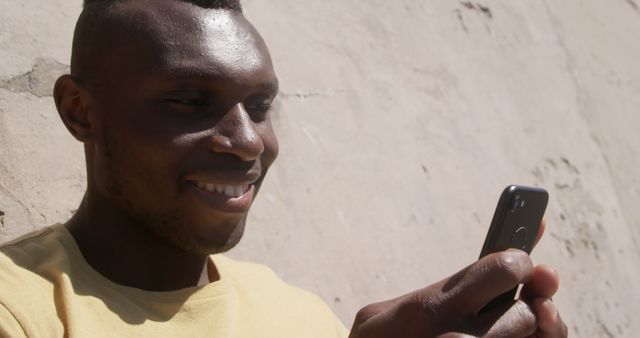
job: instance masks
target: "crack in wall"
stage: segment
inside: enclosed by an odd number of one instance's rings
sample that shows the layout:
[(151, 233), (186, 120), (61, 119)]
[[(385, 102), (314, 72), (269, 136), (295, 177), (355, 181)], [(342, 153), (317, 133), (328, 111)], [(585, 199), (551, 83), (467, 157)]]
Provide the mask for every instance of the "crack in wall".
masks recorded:
[(490, 8), (479, 3), (473, 3), (470, 1), (460, 1), (459, 3), (462, 7), (453, 10), (463, 30), (467, 33), (469, 33), (469, 29), (464, 19), (462, 11), (464, 10), (473, 11), (485, 17), (485, 21), (484, 25), (487, 31), (491, 34), (491, 30), (486, 21), (493, 18), (493, 14)]
[[(475, 3), (475, 4), (469, 1), (463, 1), (459, 3), (465, 8), (469, 10), (473, 10), (478, 12), (484, 15), (489, 19), (493, 18), (493, 14), (490, 8), (479, 3)], [(633, 1), (631, 0), (626, 0), (629, 1)]]
[[(8, 198), (22, 207), (29, 217), (33, 217), (33, 212), (31, 208), (30, 208), (19, 198), (17, 194), (13, 193), (13, 191), (5, 186), (3, 181), (0, 181), (0, 194), (4, 194)], [(3, 175), (12, 176), (8, 170), (4, 166), (0, 171)], [(15, 177), (10, 177), (16, 181)], [(19, 184), (21, 183), (16, 183)]]
[(329, 97), (345, 92), (341, 89), (330, 89), (324, 92), (305, 92), (297, 91), (293, 93), (289, 93), (281, 91), (279, 94), (283, 99), (293, 98), (302, 99), (322, 97)]
[(69, 66), (50, 59), (38, 59), (30, 71), (6, 80), (0, 80), (0, 87), (15, 93), (27, 93), (39, 97), (48, 97), (52, 96), (53, 87), (58, 76), (69, 72)]
[(481, 4), (476, 4), (477, 8), (481, 9), (480, 10), (487, 18), (491, 19), (493, 16), (493, 15), (489, 7), (480, 5)]
[(465, 23), (461, 12), (460, 9), (457, 9), (453, 11), (455, 12), (461, 26), (466, 33), (470, 32), (469, 31)]

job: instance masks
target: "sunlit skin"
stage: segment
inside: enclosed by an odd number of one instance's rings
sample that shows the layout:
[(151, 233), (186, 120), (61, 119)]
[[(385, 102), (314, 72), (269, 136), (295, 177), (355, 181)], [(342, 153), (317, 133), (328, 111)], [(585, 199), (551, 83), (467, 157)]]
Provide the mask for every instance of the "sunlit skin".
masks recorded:
[[(67, 225), (88, 262), (97, 270), (117, 283), (149, 290), (173, 290), (194, 285), (203, 273), (208, 254), (225, 251), (234, 246), (242, 236), (248, 210), (269, 167), (275, 159), (278, 147), (269, 119), (269, 108), (278, 91), (278, 83), (266, 46), (253, 27), (241, 14), (227, 10), (205, 10), (192, 5), (173, 1), (148, 3), (130, 1), (120, 6), (121, 16), (135, 18), (137, 25), (120, 25), (117, 18), (96, 39), (118, 39), (118, 46), (102, 55), (100, 60), (90, 60), (104, 66), (89, 79), (81, 66), (76, 74), (60, 78), (56, 84), (55, 97), (62, 119), (75, 137), (85, 143), (88, 183), (84, 199), (78, 211)], [(197, 182), (249, 186), (248, 191), (240, 197), (231, 199), (199, 189)]]
[[(228, 250), (238, 243), (243, 233), (248, 211), (270, 166), (276, 158), (278, 146), (270, 121), (269, 109), (278, 91), (278, 83), (266, 45), (251, 24), (238, 11), (206, 9), (178, 1), (164, 0), (121, 1), (113, 8), (114, 14), (79, 22), (80, 32), (72, 62), (72, 74), (63, 76), (56, 83), (54, 97), (60, 116), (72, 135), (84, 144), (87, 163), (87, 191), (77, 212), (66, 225), (88, 263), (105, 277), (117, 283), (149, 291), (168, 291), (215, 282), (219, 276), (209, 254)], [(567, 336), (567, 329), (550, 299), (559, 288), (559, 276), (552, 267), (534, 265), (528, 255), (517, 249), (489, 255), (442, 281), (391, 300), (368, 305), (357, 313), (350, 338), (397, 337), (520, 337), (559, 338)], [(488, 301), (519, 284), (524, 284), (522, 300), (482, 313), (477, 313)], [(206, 188), (217, 184), (241, 187), (233, 197)], [(545, 228), (544, 223), (538, 235), (539, 240)]]
[[(506, 251), (488, 255), (451, 276), (424, 288), (391, 300), (368, 305), (359, 311), (353, 325), (350, 338), (425, 337), (452, 338), (487, 337), (501, 337), (508, 338), (517, 337), (558, 338), (567, 337), (567, 328), (560, 317), (557, 309), (550, 299), (559, 289), (559, 277), (557, 271), (552, 267), (544, 265), (534, 265), (528, 255), (520, 250), (511, 249)], [(521, 294), (521, 299), (514, 303), (506, 303), (484, 313), (478, 313), (481, 308), (494, 298), (519, 284), (524, 284)], [(546, 227), (543, 221), (537, 234), (536, 243), (541, 239)]]

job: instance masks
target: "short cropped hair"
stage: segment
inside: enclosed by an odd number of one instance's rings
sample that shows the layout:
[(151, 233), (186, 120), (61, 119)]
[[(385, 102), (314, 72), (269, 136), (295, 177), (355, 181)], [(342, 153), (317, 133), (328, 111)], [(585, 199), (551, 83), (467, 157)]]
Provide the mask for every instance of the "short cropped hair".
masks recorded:
[[(73, 41), (70, 70), (71, 74), (78, 81), (82, 80), (87, 85), (92, 84), (95, 79), (98, 78), (97, 70), (99, 69), (95, 60), (115, 44), (113, 39), (105, 42), (104, 37), (96, 38), (99, 34), (109, 22), (118, 21), (118, 10), (114, 7), (137, 0), (83, 0), (83, 10), (76, 25)], [(241, 0), (173, 0), (173, 1), (186, 3), (206, 9), (219, 10), (229, 10), (242, 15), (242, 11)]]
[[(188, 3), (190, 3), (203, 8), (220, 9), (234, 10), (235, 11), (242, 12), (242, 7), (239, 0), (176, 0), (181, 1)], [(83, 4), (85, 8), (92, 5), (109, 5), (117, 2), (121, 2), (124, 0), (84, 0)]]

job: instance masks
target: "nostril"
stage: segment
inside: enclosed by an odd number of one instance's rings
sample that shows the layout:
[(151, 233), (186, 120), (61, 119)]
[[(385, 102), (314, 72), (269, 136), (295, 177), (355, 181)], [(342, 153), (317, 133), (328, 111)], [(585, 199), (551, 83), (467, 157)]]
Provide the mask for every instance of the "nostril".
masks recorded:
[(233, 138), (222, 135), (210, 136), (209, 143), (209, 149), (215, 153), (222, 154), (231, 154), (245, 161), (252, 161), (259, 157), (264, 152), (264, 146), (261, 139), (258, 135), (250, 137), (233, 137)]

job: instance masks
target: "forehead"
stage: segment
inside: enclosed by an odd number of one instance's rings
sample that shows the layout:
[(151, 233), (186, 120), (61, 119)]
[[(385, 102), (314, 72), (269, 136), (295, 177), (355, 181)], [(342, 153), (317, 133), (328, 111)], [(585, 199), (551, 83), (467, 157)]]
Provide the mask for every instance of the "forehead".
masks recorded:
[(212, 76), (236, 81), (249, 77), (257, 71), (272, 70), (271, 60), (265, 43), (252, 25), (239, 12), (219, 9), (204, 9), (188, 3), (177, 1), (150, 0), (125, 2), (117, 8), (131, 25), (129, 29), (131, 34), (128, 43), (123, 40), (123, 47), (130, 63), (138, 63), (137, 69), (151, 69), (164, 72), (172, 76)]

